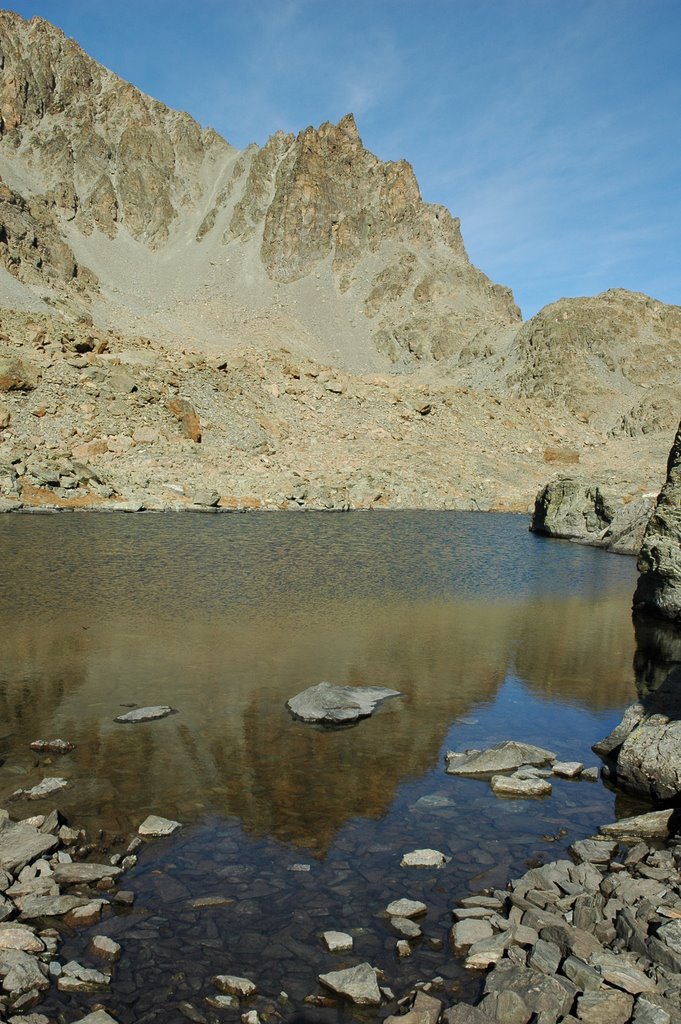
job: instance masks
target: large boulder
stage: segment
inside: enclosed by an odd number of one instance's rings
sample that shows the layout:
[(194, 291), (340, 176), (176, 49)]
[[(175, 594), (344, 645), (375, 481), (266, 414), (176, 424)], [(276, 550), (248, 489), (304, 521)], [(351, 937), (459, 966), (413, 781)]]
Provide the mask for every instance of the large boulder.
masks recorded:
[(617, 498), (605, 489), (584, 479), (573, 477), (562, 477), (551, 481), (544, 486), (537, 496), (530, 530), (550, 536), (591, 542), (599, 541), (612, 522), (617, 510)]
[(631, 705), (625, 713), (624, 719), (610, 735), (594, 746), (594, 750), (606, 759), (604, 774), (620, 787), (652, 801), (677, 801), (681, 795), (681, 666), (677, 666), (669, 674), (661, 686), (646, 697), (644, 702)]
[(547, 483), (537, 495), (530, 528), (533, 532), (602, 547), (620, 554), (638, 554), (653, 508), (653, 495), (642, 495), (630, 501), (622, 498), (612, 489), (579, 477), (559, 477)]
[(666, 481), (660, 493), (656, 506), (645, 533), (638, 564), (640, 575), (634, 598), (634, 609), (667, 618), (681, 626), (681, 422), (668, 459)]

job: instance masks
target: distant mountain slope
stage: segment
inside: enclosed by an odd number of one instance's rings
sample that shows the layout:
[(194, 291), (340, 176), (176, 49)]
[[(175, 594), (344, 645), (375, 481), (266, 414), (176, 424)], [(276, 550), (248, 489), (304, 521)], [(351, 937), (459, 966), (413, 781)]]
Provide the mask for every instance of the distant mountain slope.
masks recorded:
[[(242, 306), (268, 316), (290, 318), (291, 324), (260, 324), (275, 337), (309, 333), (325, 354), (339, 346), (349, 363), (378, 367), (441, 358), (460, 351), (479, 331), (516, 323), (520, 316), (509, 290), (494, 284), (468, 262), (457, 222), (445, 208), (423, 203), (411, 168), (406, 162), (384, 163), (363, 148), (352, 116), (293, 136), (276, 133), (261, 150), (254, 146), (239, 154), (212, 131), (144, 95), (95, 62), (51, 24), (2, 11), (0, 15), (1, 91), (0, 173), (13, 196), (40, 207), (39, 224), (30, 223), (19, 245), (16, 224), (6, 217), (4, 266), (31, 289), (47, 284), (63, 307), (92, 307), (98, 319), (121, 320), (116, 291), (125, 290), (144, 330), (164, 336), (168, 327), (157, 307), (181, 307), (178, 337), (183, 335), (182, 321), (196, 322), (196, 289), (214, 310), (203, 310), (207, 336), (223, 336), (226, 322), (238, 323)], [(46, 256), (36, 265), (32, 235), (39, 249), (67, 253), (59, 259), (77, 269), (69, 279)], [(99, 299), (88, 292), (95, 284), (99, 280)], [(129, 273), (115, 273), (122, 261)]]
[[(681, 308), (618, 289), (590, 298), (560, 299), (523, 324), (510, 290), (492, 282), (468, 260), (457, 220), (442, 206), (423, 203), (412, 169), (406, 162), (382, 162), (363, 147), (353, 116), (237, 150), (211, 130), (143, 94), (95, 62), (49, 22), (0, 11), (0, 502), (133, 500), (159, 507), (211, 490), (230, 501), (276, 506), (525, 507), (551, 474), (573, 471), (610, 480), (622, 498), (659, 486), (681, 406)], [(75, 485), (71, 468), (84, 460), (86, 476)]]

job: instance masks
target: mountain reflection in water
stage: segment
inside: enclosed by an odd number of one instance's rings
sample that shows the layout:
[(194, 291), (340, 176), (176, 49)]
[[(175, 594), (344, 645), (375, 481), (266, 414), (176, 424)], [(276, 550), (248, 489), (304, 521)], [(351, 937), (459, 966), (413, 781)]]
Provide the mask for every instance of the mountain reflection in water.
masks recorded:
[[(2, 756), (0, 799), (53, 773), (73, 779), (74, 787), (59, 794), (58, 806), (75, 822), (126, 833), (151, 811), (191, 823), (207, 815), (238, 815), (246, 832), (294, 843), (321, 857), (348, 819), (383, 817), (401, 783), (436, 768), (448, 727), (483, 703), (490, 706), (510, 675), (539, 697), (604, 713), (634, 700), (632, 665), (634, 645), (629, 607), (635, 572), (634, 561), (529, 535), (525, 518), (496, 515), (385, 512), (338, 515), (315, 514), (126, 516), (122, 515), (3, 516), (0, 521), (0, 613), (4, 631), (0, 657)], [(389, 686), (405, 695), (382, 706), (372, 719), (337, 733), (294, 722), (284, 707), (288, 697), (325, 678), (329, 682)], [(138, 727), (113, 724), (114, 717), (131, 704), (171, 704), (180, 714)], [(48, 768), (35, 764), (28, 742), (58, 736), (76, 742), (78, 751)], [(560, 755), (571, 754), (568, 735)]]

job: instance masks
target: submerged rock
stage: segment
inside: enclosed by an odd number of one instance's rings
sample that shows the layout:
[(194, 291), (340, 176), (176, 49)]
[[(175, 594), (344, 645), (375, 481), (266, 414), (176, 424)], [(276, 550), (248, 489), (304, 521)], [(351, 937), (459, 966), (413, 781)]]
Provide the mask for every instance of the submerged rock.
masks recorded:
[(527, 778), (516, 776), (494, 775), (490, 783), (492, 791), (499, 796), (518, 797), (540, 797), (552, 793), (552, 785), (542, 778)]
[(440, 868), (445, 864), (447, 859), (444, 854), (439, 851), (425, 848), (412, 851), (403, 855), (401, 862), (401, 867)]
[(46, 753), (63, 755), (68, 753), (75, 749), (75, 744), (65, 740), (58, 738), (53, 740), (35, 740), (30, 743), (30, 749), (40, 753)]
[(327, 948), (331, 952), (350, 952), (353, 947), (353, 938), (349, 934), (336, 931), (327, 931), (323, 933), (322, 937)]
[(30, 789), (19, 789), (12, 794), (12, 799), (21, 799), (36, 800), (41, 799), (69, 786), (68, 780), (58, 777), (47, 777)]
[(474, 749), (463, 752), (447, 752), (446, 757), (446, 773), (454, 775), (484, 775), (507, 771), (512, 771), (526, 765), (538, 766), (555, 762), (556, 756), (553, 752), (528, 744), (512, 741), (505, 741), (485, 750)]
[(357, 1005), (363, 1005), (376, 1006), (380, 1005), (381, 997), (376, 975), (376, 969), (366, 962), (354, 967), (342, 970), (319, 975), (319, 979), (321, 983), (339, 995), (350, 1000)]
[(168, 836), (183, 826), (180, 822), (155, 815), (150, 815), (139, 825), (138, 832), (140, 836), (152, 838), (158, 838)]
[(113, 721), (123, 724), (135, 724), (160, 719), (178, 712), (169, 706), (150, 706), (135, 709), (131, 711), (116, 717)]
[(323, 682), (302, 691), (287, 702), (287, 707), (295, 717), (306, 722), (319, 723), (326, 725), (345, 725), (371, 715), (378, 704), (387, 699), (402, 695), (397, 691), (381, 687), (359, 686), (338, 686)]

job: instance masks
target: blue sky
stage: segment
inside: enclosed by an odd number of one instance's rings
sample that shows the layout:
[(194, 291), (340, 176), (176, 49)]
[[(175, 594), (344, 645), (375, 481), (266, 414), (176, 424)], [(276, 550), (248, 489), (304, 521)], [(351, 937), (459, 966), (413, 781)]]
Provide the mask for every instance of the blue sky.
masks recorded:
[(407, 159), (413, 165), (425, 200), (445, 204), (460, 220), (470, 259), (496, 281), (511, 286), (525, 317), (560, 296), (593, 294), (611, 287), (630, 288), (681, 305), (681, 0), (136, 0), (27, 0), (10, 5), (24, 17), (39, 15), (53, 21), (97, 59), (141, 89), (213, 127), (237, 147), (264, 140), (278, 128), (295, 132), (354, 111), (364, 144), (383, 159)]

